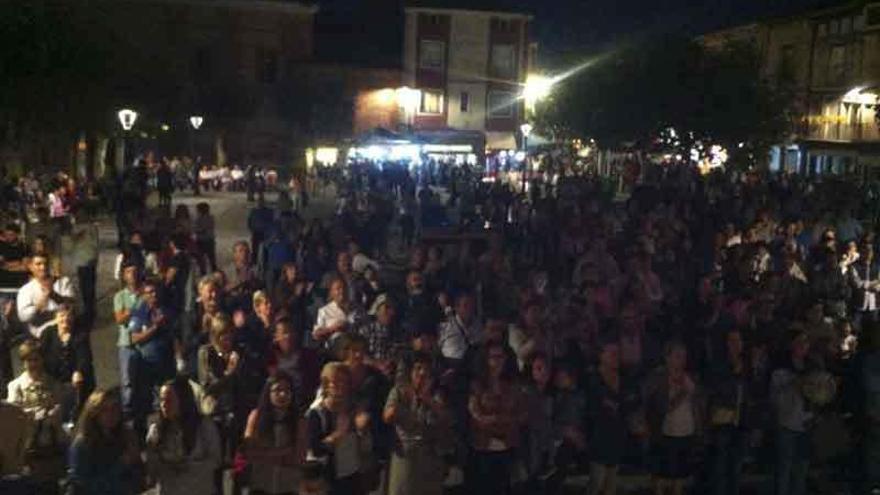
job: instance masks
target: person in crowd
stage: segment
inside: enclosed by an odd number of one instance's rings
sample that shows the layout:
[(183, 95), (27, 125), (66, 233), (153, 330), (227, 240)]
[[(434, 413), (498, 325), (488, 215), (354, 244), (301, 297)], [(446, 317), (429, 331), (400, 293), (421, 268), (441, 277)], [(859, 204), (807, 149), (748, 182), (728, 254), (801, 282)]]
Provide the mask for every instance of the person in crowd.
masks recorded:
[(207, 492), (212, 486), (215, 472), (220, 465), (222, 453), (218, 431), (213, 421), (201, 415), (190, 382), (184, 377), (178, 377), (164, 383), (159, 392), (158, 418), (149, 427), (145, 442), (147, 470), (156, 481), (158, 494), (189, 494)]
[(462, 293), (456, 299), (454, 311), (441, 326), (439, 332), (439, 343), (442, 354), (450, 363), (454, 367), (461, 365), (465, 359), (465, 355), (469, 349), (480, 344), (483, 338), (482, 325), (477, 317), (474, 296), (469, 293)]
[(193, 223), (193, 228), (197, 250), (197, 259), (201, 274), (206, 274), (209, 268), (211, 273), (217, 271), (216, 244), (215, 222), (214, 217), (211, 213), (209, 204), (205, 202), (201, 202), (196, 205), (196, 217)]
[(414, 356), (407, 369), (403, 371), (406, 380), (397, 383), (388, 396), (382, 415), (384, 422), (394, 426), (395, 433), (389, 470), (388, 495), (403, 495), (413, 493), (442, 494), (446, 459), (452, 448), (448, 431), (451, 426), (451, 419), (445, 398), (434, 382), (432, 357), (428, 354), (419, 353)]
[(52, 276), (59, 277), (71, 275), (64, 270), (69, 267), (62, 261), (62, 257), (56, 254), (62, 251), (64, 247), (58, 248), (54, 248), (50, 239), (46, 235), (39, 234), (32, 241), (29, 251), (31, 257), (38, 255), (45, 256), (49, 261), (49, 269)]
[[(248, 217), (248, 228), (251, 233), (251, 244), (252, 254), (255, 258), (251, 261), (256, 261), (256, 256), (262, 251), (263, 243), (273, 229), (274, 213), (272, 209), (267, 206), (261, 195), (257, 202), (257, 205), (250, 213)], [(251, 188), (249, 185), (248, 190), (249, 201), (252, 200)], [(249, 167), (249, 172), (253, 172), (253, 167)]]
[(530, 356), (524, 371), (526, 382), (524, 386), (523, 397), (528, 414), (526, 425), (527, 436), (521, 456), (524, 461), (528, 478), (525, 488), (530, 492), (553, 494), (561, 481), (558, 476), (551, 480), (556, 471), (556, 450), (558, 438), (554, 426), (555, 401), (553, 385), (553, 373), (548, 356), (539, 351)]
[(234, 268), (227, 285), (226, 292), (232, 300), (230, 310), (238, 309), (251, 310), (251, 293), (262, 288), (262, 283), (252, 262), (251, 249), (246, 241), (237, 241), (233, 247), (233, 264)]
[(0, 465), (0, 489), (5, 493), (27, 493), (31, 488), (29, 480), (24, 479), (27, 460), (28, 445), (33, 435), (34, 424), (30, 416), (19, 406), (0, 400), (0, 436), (3, 440), (0, 444), (0, 457), (3, 461)]
[(321, 394), (306, 414), (308, 434), (308, 459), (323, 464), (330, 495), (360, 495), (364, 494), (361, 472), (361, 452), (369, 446), (369, 424), (371, 419), (366, 412), (357, 410), (353, 405), (351, 393), (351, 375), (346, 365), (336, 362), (332, 362), (325, 365), (321, 373)]
[(64, 471), (64, 451), (67, 440), (62, 424), (66, 415), (63, 405), (65, 398), (65, 391), (62, 385), (47, 373), (39, 342), (35, 340), (27, 340), (19, 346), (19, 357), (24, 366), (24, 370), (19, 377), (8, 384), (7, 401), (22, 408), (32, 421), (34, 426), (31, 437), (27, 440), (26, 463), (36, 484), (47, 493), (57, 493), (57, 483)]
[(776, 416), (776, 442), (775, 491), (776, 495), (805, 495), (810, 455), (810, 428), (814, 413), (809, 401), (804, 394), (804, 378), (812, 365), (808, 360), (810, 349), (810, 340), (806, 333), (795, 331), (791, 337), (788, 358), (784, 364), (773, 372), (770, 384), (770, 392)]
[(352, 329), (356, 323), (362, 319), (355, 303), (350, 299), (346, 281), (342, 278), (337, 278), (330, 284), (329, 289), (330, 302), (319, 309), (312, 333), (312, 337), (315, 341), (323, 343), (327, 349), (333, 349), (339, 337)]
[(694, 380), (686, 370), (687, 352), (683, 343), (672, 341), (667, 347), (665, 354), (665, 366), (647, 378), (644, 393), (644, 402), (651, 435), (651, 447), (654, 464), (654, 492), (658, 495), (668, 494), (681, 495), (684, 489), (684, 483), (691, 474), (691, 456), (695, 439), (701, 426), (701, 418), (702, 408)]
[(855, 302), (853, 319), (857, 327), (861, 327), (864, 322), (873, 322), (877, 320), (877, 293), (880, 289), (880, 268), (876, 263), (873, 245), (867, 244), (862, 247), (859, 259), (853, 264), (852, 268), (848, 273), (854, 290)]
[(516, 355), (519, 367), (522, 370), (532, 354), (536, 352), (553, 353), (552, 341), (542, 324), (542, 306), (539, 300), (534, 299), (525, 302), (522, 306), (522, 312), (520, 324), (512, 326), (508, 333), (510, 347)]
[(145, 251), (143, 243), (142, 235), (140, 231), (135, 231), (130, 234), (128, 242), (121, 248), (121, 252), (116, 258), (114, 273), (114, 279), (124, 283), (122, 279), (122, 270), (124, 265), (131, 264), (135, 265), (138, 269), (138, 275), (143, 278), (152, 277), (158, 275), (159, 269), (158, 259), (155, 253), (149, 253)]
[(281, 278), (275, 288), (272, 298), (273, 303), (282, 312), (286, 313), (298, 328), (305, 328), (308, 317), (308, 309), (312, 302), (312, 290), (314, 284), (306, 280), (295, 263), (286, 263), (283, 268)]
[(201, 347), (198, 352), (198, 381), (204, 389), (206, 396), (210, 398), (211, 405), (209, 414), (213, 417), (219, 428), (224, 442), (224, 452), (230, 455), (240, 436), (242, 415), (247, 413), (241, 397), (245, 365), (243, 355), (234, 345), (234, 327), (229, 317), (221, 313), (208, 320), (209, 342)]
[(600, 345), (596, 370), (590, 381), (587, 404), (590, 409), (588, 413), (588, 423), (591, 428), (589, 439), (592, 454), (590, 468), (590, 495), (613, 495), (617, 493), (617, 478), (627, 434), (627, 425), (626, 418), (629, 412), (625, 406), (623, 385), (620, 370), (620, 353), (618, 343), (610, 338), (606, 338)]
[(293, 493), (292, 489), (296, 484), (298, 468), (304, 460), (307, 435), (306, 424), (297, 405), (298, 401), (295, 397), (292, 379), (282, 372), (276, 372), (269, 377), (264, 386), (257, 406), (249, 415), (244, 433), (243, 449), (250, 465), (250, 483), (251, 493), (272, 495)]
[(77, 423), (74, 437), (69, 450), (68, 469), (68, 493), (75, 495), (134, 495), (137, 491), (137, 474), (140, 470), (140, 456), (137, 439), (131, 431), (126, 428), (122, 415), (119, 393), (117, 389), (96, 389), (88, 398)]
[(29, 275), (28, 260), (29, 251), (26, 243), (21, 240), (21, 228), (18, 224), (10, 222), (4, 226), (0, 240), (0, 287), (5, 288), (15, 288), (20, 287), (26, 283)]
[(578, 382), (578, 370), (575, 366), (565, 361), (555, 363), (554, 379), (553, 424), (555, 431), (555, 439), (558, 444), (555, 459), (558, 467), (562, 469), (561, 475), (565, 477), (570, 469), (580, 465), (586, 452), (587, 445), (583, 422), (587, 415), (586, 395)]
[(120, 378), (120, 385), (123, 411), (129, 416), (133, 410), (133, 378), (136, 371), (133, 367), (136, 363), (135, 352), (131, 339), (131, 335), (128, 328), (132, 313), (141, 301), (141, 284), (139, 267), (134, 262), (128, 261), (123, 265), (122, 272), (124, 287), (115, 293), (113, 301), (114, 320), (117, 325), (118, 336), (116, 345), (117, 349)]
[(96, 387), (91, 346), (88, 334), (76, 328), (74, 310), (71, 305), (65, 304), (60, 307), (56, 314), (56, 324), (43, 333), (41, 340), (41, 352), (47, 374), (60, 384), (69, 384), (72, 388), (72, 404), (67, 407), (69, 416), (75, 418), (87, 398)]
[(730, 329), (726, 335), (724, 360), (715, 364), (709, 375), (707, 387), (708, 397), (708, 432), (711, 494), (716, 495), (738, 495), (743, 462), (746, 456), (754, 420), (751, 410), (753, 403), (753, 385), (743, 341), (742, 333), (736, 329)]
[(96, 316), (97, 292), (97, 267), (99, 259), (100, 243), (98, 224), (93, 222), (79, 223), (74, 230), (71, 237), (72, 243), (72, 266), (76, 271), (79, 291), (82, 298), (82, 304), (83, 310), (82, 319), (85, 326), (90, 328), (94, 322)]
[(161, 303), (159, 294), (160, 286), (156, 281), (146, 281), (142, 286), (141, 301), (131, 312), (128, 327), (130, 342), (136, 353), (133, 376), (132, 411), (136, 431), (140, 434), (145, 433), (147, 417), (151, 411), (155, 395), (162, 383), (173, 377), (175, 370), (174, 351), (173, 347), (174, 335), (173, 325), (174, 315), (171, 309)]
[(168, 162), (163, 159), (156, 172), (156, 180), (157, 190), (159, 194), (159, 205), (170, 209), (174, 187), (174, 174)]
[(437, 295), (431, 292), (426, 288), (424, 276), (419, 270), (412, 270), (407, 273), (405, 283), (406, 292), (405, 296), (401, 298), (402, 302), (400, 310), (401, 314), (401, 320), (407, 323), (418, 320), (423, 317), (432, 318), (439, 322), (442, 316), (442, 310), (438, 302)]
[(33, 337), (39, 338), (43, 331), (55, 321), (56, 313), (62, 303), (75, 304), (77, 299), (74, 284), (66, 277), (54, 277), (49, 270), (49, 259), (44, 255), (31, 256), (29, 269), (31, 274), (31, 280), (20, 288), (17, 295), (17, 308), (19, 321), (28, 325), (28, 329)]
[(297, 405), (303, 412), (308, 408), (318, 389), (320, 377), (320, 359), (317, 353), (312, 349), (302, 345), (301, 333), (289, 318), (281, 318), (274, 323), (274, 341), (272, 345), (272, 352), (268, 359), (268, 364), (267, 368), (270, 374), (280, 372), (290, 378)]
[(367, 358), (367, 363), (390, 377), (393, 372), (394, 359), (393, 354), (394, 346), (400, 339), (400, 331), (396, 323), (396, 309), (395, 304), (387, 295), (383, 294), (376, 299), (369, 313), (374, 319), (358, 329), (358, 333), (368, 341)]
[(491, 493), (506, 494), (511, 492), (512, 470), (514, 463), (514, 454), (520, 443), (520, 429), (527, 419), (525, 411), (519, 407), (521, 403), (519, 391), (510, 372), (512, 363), (507, 363), (508, 356), (503, 343), (496, 342), (487, 344), (483, 349), (482, 356), (483, 371), (475, 378), (468, 402), (468, 411), (470, 420), (472, 457), (466, 475), (466, 483), (472, 493)]

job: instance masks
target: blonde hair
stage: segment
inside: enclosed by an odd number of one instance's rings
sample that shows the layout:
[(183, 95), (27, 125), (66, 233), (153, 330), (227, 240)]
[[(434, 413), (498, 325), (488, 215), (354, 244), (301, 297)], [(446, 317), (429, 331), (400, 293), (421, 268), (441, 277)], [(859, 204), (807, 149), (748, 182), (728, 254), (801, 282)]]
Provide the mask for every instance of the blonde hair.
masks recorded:
[(252, 303), (254, 307), (264, 304), (269, 301), (269, 299), (265, 291), (259, 290), (253, 293), (252, 299)]
[(226, 334), (232, 332), (233, 328), (233, 323), (228, 315), (221, 313), (210, 318), (209, 325), (209, 339), (211, 344), (216, 347), (221, 337)]

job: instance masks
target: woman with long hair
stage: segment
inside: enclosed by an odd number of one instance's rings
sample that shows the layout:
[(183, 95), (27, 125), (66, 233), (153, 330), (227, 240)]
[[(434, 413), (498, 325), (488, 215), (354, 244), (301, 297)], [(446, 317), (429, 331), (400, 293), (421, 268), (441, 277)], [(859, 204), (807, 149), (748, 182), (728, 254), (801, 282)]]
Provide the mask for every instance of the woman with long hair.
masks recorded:
[(306, 433), (305, 422), (298, 413), (291, 378), (282, 372), (275, 372), (267, 381), (262, 391), (257, 408), (250, 412), (244, 434), (244, 452), (251, 466), (251, 478), (250, 483), (251, 493), (272, 495), (293, 494), (298, 470), (304, 458)]
[(514, 382), (510, 367), (507, 362), (509, 356), (503, 343), (491, 342), (485, 346), (480, 362), (484, 370), (473, 384), (468, 404), (471, 427), (471, 442), (473, 457), (470, 463), (466, 481), (472, 493), (509, 494), (511, 489), (511, 467), (514, 463), (513, 454), (520, 442), (520, 429), (526, 419), (526, 410), (520, 407), (521, 403), (519, 390)]
[(158, 419), (150, 426), (146, 438), (146, 449), (148, 468), (157, 481), (158, 495), (201, 493), (212, 484), (215, 471), (221, 462), (221, 453), (219, 435), (215, 424), (208, 418), (203, 418), (198, 409), (191, 385), (186, 377), (178, 377), (165, 383), (160, 389)]
[(445, 399), (435, 388), (432, 373), (432, 357), (425, 354), (416, 354), (407, 370), (403, 373), (404, 378), (390, 393), (382, 416), (386, 423), (395, 427), (395, 438), (391, 457), (388, 495), (405, 495), (416, 493), (427, 495), (443, 493), (444, 454), (451, 453), (449, 428), (451, 419)]
[(134, 473), (140, 460), (136, 439), (131, 431), (126, 428), (122, 420), (121, 399), (118, 388), (106, 390), (98, 389), (89, 396), (81, 413), (74, 438), (69, 451), (69, 494), (78, 495), (126, 495), (135, 493)]

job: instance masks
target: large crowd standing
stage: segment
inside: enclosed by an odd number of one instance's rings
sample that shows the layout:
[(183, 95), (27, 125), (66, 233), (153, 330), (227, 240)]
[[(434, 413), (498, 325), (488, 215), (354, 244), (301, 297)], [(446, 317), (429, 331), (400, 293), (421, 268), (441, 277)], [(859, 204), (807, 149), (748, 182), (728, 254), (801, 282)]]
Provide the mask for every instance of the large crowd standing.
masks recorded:
[[(552, 184), (507, 185), (480, 181), (466, 169), (451, 171), (438, 189), (431, 177), (390, 163), (380, 167), (358, 163), (339, 178), (337, 208), (332, 220), (303, 220), (306, 195), (295, 180), (273, 208), (260, 195), (247, 220), (251, 238), (234, 244), (232, 268), (222, 272), (217, 265), (213, 215), (205, 202), (192, 214), (184, 204), (122, 218), (113, 316), (118, 327), (119, 388), (102, 388), (95, 381), (89, 338), (95, 302), (60, 264), (55, 242), (24, 244), (14, 223), (6, 225), (0, 244), (3, 277), (20, 277), (21, 286), (3, 305), (1, 329), (26, 336), (17, 348), (23, 371), (14, 379), (6, 366), (7, 401), (0, 403), (0, 492), (16, 493), (127, 494), (151, 489), (159, 493), (368, 494), (464, 494), (560, 493), (567, 477), (588, 473), (590, 494), (617, 494), (620, 470), (650, 472), (654, 494), (740, 493), (744, 467), (771, 474), (776, 495), (798, 495), (837, 482), (865, 494), (880, 484), (880, 352), (876, 329), (880, 270), (874, 254), (878, 241), (862, 204), (865, 192), (845, 182), (721, 172), (704, 177), (686, 166), (662, 169), (621, 203), (595, 177), (564, 178)], [(78, 222), (57, 222), (61, 232)]]

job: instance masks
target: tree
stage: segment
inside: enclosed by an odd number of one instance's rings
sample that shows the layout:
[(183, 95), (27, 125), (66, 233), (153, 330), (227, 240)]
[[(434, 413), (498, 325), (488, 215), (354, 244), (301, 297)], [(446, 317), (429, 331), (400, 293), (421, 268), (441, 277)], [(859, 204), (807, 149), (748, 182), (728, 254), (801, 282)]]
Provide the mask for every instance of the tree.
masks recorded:
[(787, 97), (767, 84), (761, 77), (759, 59), (752, 45), (732, 45), (720, 51), (710, 51), (689, 39), (667, 36), (631, 44), (600, 57), (598, 62), (558, 83), (551, 97), (538, 105), (536, 118), (539, 128), (546, 133), (563, 137), (592, 137), (604, 148), (615, 148), (630, 144), (645, 150), (665, 129), (674, 128), (680, 137), (680, 151), (687, 152), (694, 142), (720, 144), (731, 150), (745, 150), (755, 157), (772, 144), (780, 141), (789, 127)]

